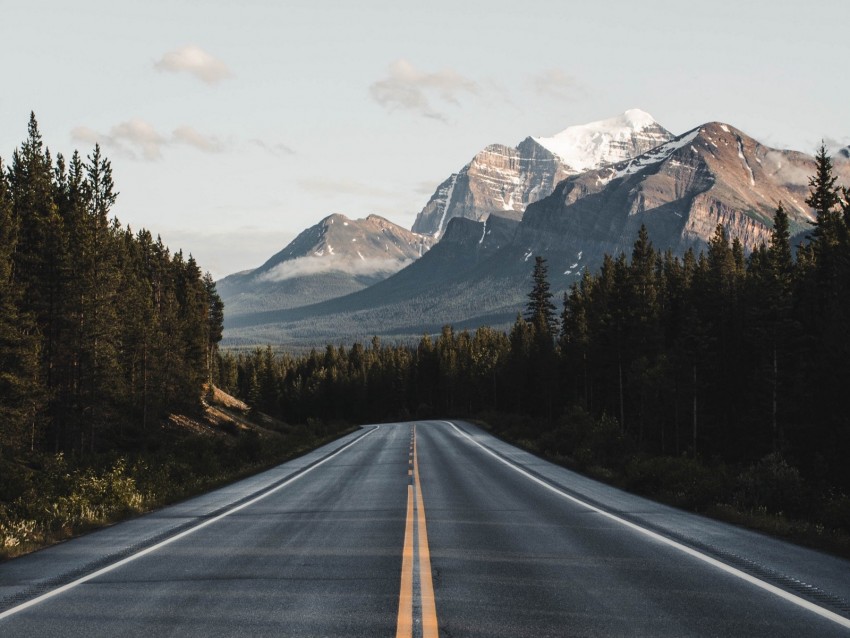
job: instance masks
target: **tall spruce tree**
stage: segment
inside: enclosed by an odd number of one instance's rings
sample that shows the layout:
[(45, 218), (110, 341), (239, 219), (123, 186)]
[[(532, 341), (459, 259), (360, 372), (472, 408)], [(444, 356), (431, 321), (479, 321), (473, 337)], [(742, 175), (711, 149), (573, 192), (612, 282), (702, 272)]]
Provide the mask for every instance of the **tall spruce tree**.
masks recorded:
[(552, 301), (553, 295), (550, 291), (550, 285), (548, 281), (548, 269), (545, 259), (541, 256), (536, 256), (532, 276), (533, 286), (531, 292), (527, 295), (529, 300), (526, 306), (525, 319), (535, 325), (538, 331), (546, 331), (550, 336), (555, 334), (557, 328), (556, 307)]
[(43, 391), (40, 380), (38, 363), (39, 347), (35, 326), (30, 315), (20, 308), (21, 300), (20, 288), (15, 284), (13, 256), (16, 250), (18, 237), (18, 225), (13, 213), (12, 200), (3, 163), (0, 159), (0, 454), (7, 452), (17, 453), (35, 447), (42, 409)]

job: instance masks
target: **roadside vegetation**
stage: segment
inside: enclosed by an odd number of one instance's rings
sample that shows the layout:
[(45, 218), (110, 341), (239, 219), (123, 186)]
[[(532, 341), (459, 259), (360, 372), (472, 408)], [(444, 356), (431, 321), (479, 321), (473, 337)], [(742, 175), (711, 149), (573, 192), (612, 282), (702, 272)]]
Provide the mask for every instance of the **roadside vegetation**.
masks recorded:
[(325, 424), (313, 421), (308, 425), (290, 425), (249, 409), (245, 404), (213, 387), (207, 390), (200, 408), (195, 412), (168, 415), (159, 423), (155, 433), (133, 432), (121, 447), (81, 458), (69, 457), (65, 453), (29, 455), (24, 459), (3, 458), (0, 463), (0, 559), (13, 557), (78, 534), (152, 510), (252, 474), (309, 451), (351, 429), (344, 424)]

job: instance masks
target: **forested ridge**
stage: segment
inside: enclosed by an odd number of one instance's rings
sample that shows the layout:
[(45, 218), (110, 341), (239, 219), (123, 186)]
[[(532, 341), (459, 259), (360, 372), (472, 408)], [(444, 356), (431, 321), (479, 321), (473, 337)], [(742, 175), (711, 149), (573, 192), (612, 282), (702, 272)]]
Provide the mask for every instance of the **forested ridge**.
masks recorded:
[(500, 434), (538, 452), (675, 503), (703, 511), (729, 506), (738, 511), (814, 522), (805, 529), (819, 535), (826, 529), (850, 529), (850, 422), (846, 399), (850, 381), (850, 202), (847, 189), (838, 185), (826, 149), (820, 148), (808, 203), (817, 218), (803, 244), (792, 246), (787, 216), (780, 203), (769, 243), (746, 255), (741, 243), (718, 226), (704, 253), (687, 252), (682, 258), (656, 249), (643, 228), (630, 255), (608, 256), (598, 273), (585, 272), (556, 309), (547, 281), (545, 259), (536, 259), (528, 305), (508, 334), (485, 327), (470, 334), (445, 327), (435, 339), (426, 334), (416, 346), (372, 344), (332, 345), (304, 356), (274, 355), (271, 349), (220, 356), (218, 383), (263, 411), (296, 421), (308, 418), (360, 422), (429, 417), (481, 417)]

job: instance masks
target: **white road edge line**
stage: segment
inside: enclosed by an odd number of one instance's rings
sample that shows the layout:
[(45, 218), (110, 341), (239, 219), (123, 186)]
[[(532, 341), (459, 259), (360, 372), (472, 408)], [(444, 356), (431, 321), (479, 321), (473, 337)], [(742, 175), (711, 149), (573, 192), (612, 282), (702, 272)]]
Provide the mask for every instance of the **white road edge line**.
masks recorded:
[(201, 529), (256, 503), (296, 481), (311, 472), (349, 448), (363, 440), (381, 427), (377, 426), (365, 433), (307, 469), (279, 485), (250, 500), (220, 514), (176, 535), (89, 574), (43, 594), (0, 613), (0, 620), (6, 618), (38, 604), (96, 578), (194, 533)]
[(502, 463), (534, 482), (562, 497), (614, 521), (650, 538), (665, 544), (764, 590), (846, 628), (850, 628), (850, 619), (840, 615), (784, 590), (678, 542), (615, 515), (566, 493), (529, 473), (520, 467), (501, 457), (471, 437), (449, 421), (441, 421), (452, 427), (460, 434)]

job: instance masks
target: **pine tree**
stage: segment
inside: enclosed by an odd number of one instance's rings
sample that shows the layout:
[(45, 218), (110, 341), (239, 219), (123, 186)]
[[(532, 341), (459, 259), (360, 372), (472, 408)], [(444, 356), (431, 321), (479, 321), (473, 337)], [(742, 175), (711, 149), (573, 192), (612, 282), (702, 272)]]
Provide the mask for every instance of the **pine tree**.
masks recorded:
[(832, 159), (828, 154), (823, 142), (815, 155), (816, 171), (809, 181), (810, 193), (805, 201), (814, 211), (816, 216), (815, 227), (812, 236), (816, 252), (834, 244), (838, 242), (844, 230), (841, 216), (838, 210), (841, 200), (840, 191), (836, 184), (837, 178), (834, 172)]
[(38, 366), (39, 345), (31, 316), (20, 309), (21, 296), (13, 278), (13, 257), (17, 245), (18, 225), (12, 211), (12, 200), (2, 161), (0, 159), (0, 452), (20, 452), (35, 447), (41, 416), (43, 393)]
[(525, 318), (528, 322), (534, 323), (539, 331), (546, 331), (550, 336), (555, 334), (557, 330), (556, 308), (552, 300), (553, 295), (550, 291), (550, 285), (548, 281), (546, 261), (542, 256), (536, 256), (532, 276), (533, 286), (532, 290), (528, 295), (529, 301), (526, 306)]
[(217, 359), (216, 354), (218, 346), (223, 334), (224, 304), (217, 292), (215, 282), (209, 272), (204, 274), (203, 283), (206, 296), (207, 308), (207, 354), (206, 365), (208, 382), (212, 382), (214, 372), (213, 365)]

